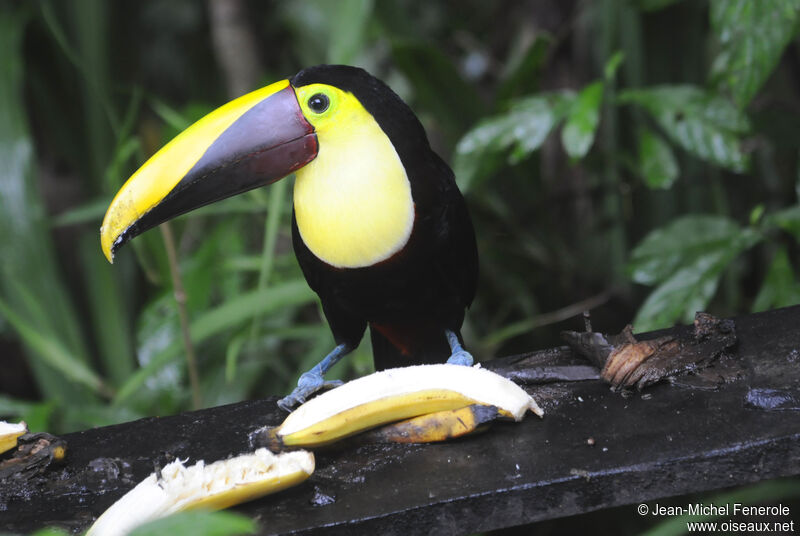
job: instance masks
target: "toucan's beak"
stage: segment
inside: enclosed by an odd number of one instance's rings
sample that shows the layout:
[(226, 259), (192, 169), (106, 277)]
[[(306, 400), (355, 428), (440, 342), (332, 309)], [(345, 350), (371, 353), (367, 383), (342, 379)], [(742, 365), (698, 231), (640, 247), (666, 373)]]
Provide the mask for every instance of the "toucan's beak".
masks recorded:
[(148, 160), (120, 189), (107, 211), (101, 229), (101, 243), (104, 254), (111, 261), (116, 250), (133, 237), (165, 221), (204, 205), (275, 181), (302, 167), (316, 157), (318, 148), (313, 126), (303, 116), (294, 91), (287, 79), (243, 96), (210, 113), (181, 133)]

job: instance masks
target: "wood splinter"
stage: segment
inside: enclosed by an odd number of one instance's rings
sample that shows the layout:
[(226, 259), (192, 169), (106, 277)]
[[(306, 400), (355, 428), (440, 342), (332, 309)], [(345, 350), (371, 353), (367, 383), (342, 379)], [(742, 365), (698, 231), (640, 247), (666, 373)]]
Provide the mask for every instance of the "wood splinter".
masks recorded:
[(640, 341), (636, 339), (630, 325), (626, 326), (620, 334), (609, 336), (594, 332), (562, 332), (562, 338), (578, 353), (588, 359), (601, 369), (601, 377), (615, 389), (635, 387), (639, 390), (664, 379), (673, 380), (677, 377), (703, 370), (731, 349), (737, 342), (734, 321), (720, 318), (698, 311), (692, 328), (679, 329), (677, 334)]

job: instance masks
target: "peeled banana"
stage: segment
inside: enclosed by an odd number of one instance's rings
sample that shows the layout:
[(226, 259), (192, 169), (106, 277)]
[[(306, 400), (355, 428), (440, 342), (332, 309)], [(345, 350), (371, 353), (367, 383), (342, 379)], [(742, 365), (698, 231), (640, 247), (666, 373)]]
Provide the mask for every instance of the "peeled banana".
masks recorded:
[(179, 459), (167, 465), (159, 472), (153, 473), (115, 503), (99, 517), (89, 530), (86, 536), (124, 536), (141, 524), (184, 510), (195, 509), (221, 509), (279, 491), (302, 482), (313, 472), (315, 463), (313, 454), (306, 451), (295, 451), (276, 455), (263, 448), (252, 453), (205, 465), (203, 460), (187, 468)]
[(320, 395), (302, 405), (289, 415), (280, 426), (269, 431), (267, 443), (276, 451), (286, 447), (312, 447), (326, 444), (384, 424), (432, 413), (456, 410), (473, 405), (494, 406), (499, 415), (519, 421), (529, 409), (540, 416), (544, 414), (530, 395), (511, 381), (485, 369), (448, 364), (437, 364), (390, 369), (357, 379)]
[(28, 432), (27, 426), (24, 421), (16, 424), (4, 421), (0, 421), (0, 454), (17, 447), (18, 438)]

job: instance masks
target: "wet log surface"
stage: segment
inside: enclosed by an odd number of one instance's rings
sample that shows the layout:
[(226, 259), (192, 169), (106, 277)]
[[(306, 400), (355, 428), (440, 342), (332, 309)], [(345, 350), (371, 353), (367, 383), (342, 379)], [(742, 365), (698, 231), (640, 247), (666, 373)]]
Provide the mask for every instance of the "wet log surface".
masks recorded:
[[(442, 444), (422, 445), (346, 445), (317, 453), (317, 471), (301, 486), (234, 508), (258, 520), (262, 533), (389, 534), (429, 533), (458, 534), (477, 532), (693, 492), (697, 492), (800, 473), (800, 306), (735, 319), (738, 343), (727, 358), (706, 368), (701, 376), (661, 383), (623, 396), (598, 379), (565, 383), (555, 371), (584, 363), (565, 347), (493, 362), (503, 368), (545, 367), (547, 383), (526, 386), (547, 412), (543, 420), (529, 414), (522, 423), (495, 423), (488, 433)], [(85, 529), (100, 513), (154, 469), (175, 458), (211, 461), (248, 450), (248, 433), (261, 426), (278, 424), (284, 416), (271, 398), (89, 430), (64, 436), (69, 446), (67, 462), (28, 479), (6, 478), (0, 485), (0, 530), (26, 532), (45, 526), (60, 526), (76, 532)], [(662, 336), (687, 327), (651, 335)]]

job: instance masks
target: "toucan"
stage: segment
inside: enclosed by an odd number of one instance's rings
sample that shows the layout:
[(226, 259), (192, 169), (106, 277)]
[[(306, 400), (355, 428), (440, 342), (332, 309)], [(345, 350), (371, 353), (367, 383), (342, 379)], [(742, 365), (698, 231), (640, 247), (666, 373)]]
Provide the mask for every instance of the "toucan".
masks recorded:
[(478, 255), (472, 221), (451, 169), (432, 149), (423, 126), (406, 103), (384, 83), (361, 68), (339, 65), (319, 65), (247, 94), (211, 112), (178, 135), (142, 165), (120, 189), (108, 209), (101, 228), (101, 244), (108, 261), (125, 242), (160, 223), (217, 200), (269, 184), (294, 173), (292, 232), (294, 252), (309, 286), (317, 293), (337, 346), (320, 363), (300, 377), (297, 388), (278, 404), (288, 410), (331, 382), (324, 382), (323, 374), (342, 357), (355, 349), (369, 325), (376, 370), (439, 361), (471, 366), (473, 358), (464, 348), (460, 332), (466, 309), (474, 299), (478, 274)]

